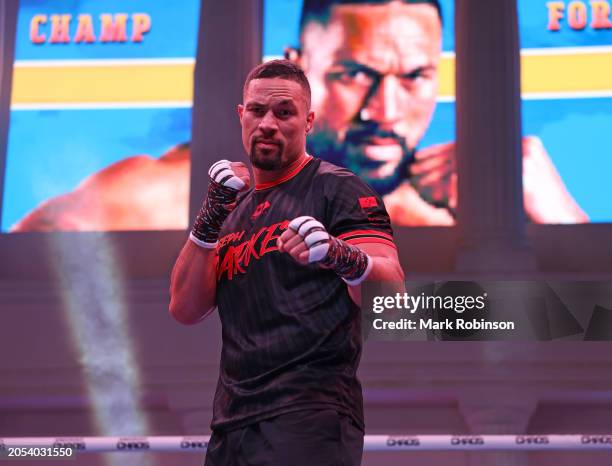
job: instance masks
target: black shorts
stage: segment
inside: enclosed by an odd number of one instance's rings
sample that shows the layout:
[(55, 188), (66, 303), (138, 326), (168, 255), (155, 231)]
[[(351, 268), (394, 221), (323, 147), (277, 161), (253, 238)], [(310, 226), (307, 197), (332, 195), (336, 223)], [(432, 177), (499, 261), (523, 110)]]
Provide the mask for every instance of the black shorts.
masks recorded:
[(331, 409), (305, 410), (284, 414), (249, 425), (245, 427), (226, 432), (214, 431), (208, 446), (205, 462), (205, 466), (319, 466), (360, 466), (363, 449), (363, 432), (357, 427), (352, 419)]

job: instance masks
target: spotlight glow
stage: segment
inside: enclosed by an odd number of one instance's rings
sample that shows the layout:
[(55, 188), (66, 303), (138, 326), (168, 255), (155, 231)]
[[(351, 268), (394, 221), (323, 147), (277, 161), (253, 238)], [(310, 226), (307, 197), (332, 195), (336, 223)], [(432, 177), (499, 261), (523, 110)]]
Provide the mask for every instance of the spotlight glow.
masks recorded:
[[(147, 432), (148, 423), (145, 415), (139, 408), (140, 381), (130, 337), (123, 275), (117, 261), (114, 245), (105, 233), (95, 233), (77, 237), (70, 235), (48, 235), (52, 248), (55, 273), (60, 284), (64, 310), (74, 345), (79, 354), (95, 423), (99, 434), (119, 436), (142, 435)], [(129, 464), (146, 464), (135, 456)], [(112, 464), (120, 459), (108, 457)]]

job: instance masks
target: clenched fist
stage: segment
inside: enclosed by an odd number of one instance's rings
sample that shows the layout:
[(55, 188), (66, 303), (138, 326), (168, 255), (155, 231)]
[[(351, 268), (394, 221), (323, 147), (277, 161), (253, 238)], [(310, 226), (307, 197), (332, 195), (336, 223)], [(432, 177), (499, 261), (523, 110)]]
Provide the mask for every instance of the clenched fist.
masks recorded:
[(321, 261), (326, 255), (329, 249), (330, 237), (325, 228), (321, 223), (312, 217), (308, 216), (302, 216), (292, 220), (289, 225), (289, 229), (282, 234), (277, 240), (278, 251), (288, 253), (295, 260), (299, 263), (304, 265), (309, 263)]
[(212, 165), (208, 172), (211, 180), (207, 195), (194, 223), (189, 239), (202, 248), (213, 249), (217, 246), (219, 233), (223, 223), (236, 206), (236, 200), (239, 192), (250, 187), (250, 176), (246, 165), (240, 162), (231, 162), (227, 160), (220, 160)]
[(212, 180), (221, 185), (238, 191), (247, 190), (250, 186), (250, 174), (246, 165), (241, 162), (233, 162), (223, 159), (213, 164), (210, 168), (208, 174)]

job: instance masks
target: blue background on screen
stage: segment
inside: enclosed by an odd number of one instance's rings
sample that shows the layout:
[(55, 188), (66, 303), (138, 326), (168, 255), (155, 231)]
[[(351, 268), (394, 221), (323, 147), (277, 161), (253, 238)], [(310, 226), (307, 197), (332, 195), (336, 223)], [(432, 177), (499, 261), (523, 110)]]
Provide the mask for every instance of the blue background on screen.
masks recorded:
[(521, 47), (529, 48), (566, 47), (612, 45), (612, 30), (594, 30), (587, 25), (591, 22), (590, 1), (583, 1), (587, 8), (588, 23), (584, 30), (578, 31), (569, 28), (567, 20), (567, 8), (569, 1), (564, 2), (566, 9), (564, 17), (560, 21), (561, 30), (557, 31), (547, 31), (548, 19), (548, 10), (546, 6), (547, 0), (518, 0)]

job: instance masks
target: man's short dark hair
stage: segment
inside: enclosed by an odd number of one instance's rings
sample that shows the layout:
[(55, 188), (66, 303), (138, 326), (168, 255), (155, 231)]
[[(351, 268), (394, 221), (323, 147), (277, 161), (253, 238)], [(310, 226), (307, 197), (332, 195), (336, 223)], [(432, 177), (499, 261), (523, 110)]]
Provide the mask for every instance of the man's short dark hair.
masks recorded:
[(311, 102), (311, 89), (308, 81), (302, 69), (290, 60), (282, 59), (276, 59), (262, 63), (251, 70), (246, 78), (243, 90), (243, 95), (245, 95), (249, 84), (253, 79), (275, 78), (279, 78), (293, 81), (298, 83), (304, 91), (306, 98), (307, 107), (310, 108)]
[[(312, 21), (324, 24), (328, 22), (331, 12), (331, 7), (338, 5), (352, 4), (359, 5), (376, 5), (389, 3), (394, 0), (304, 0), (302, 9), (302, 13), (300, 23), (300, 31), (303, 31), (306, 24)], [(441, 6), (439, 0), (400, 0), (404, 3), (409, 4), (430, 4), (436, 8), (441, 24), (443, 19)]]

